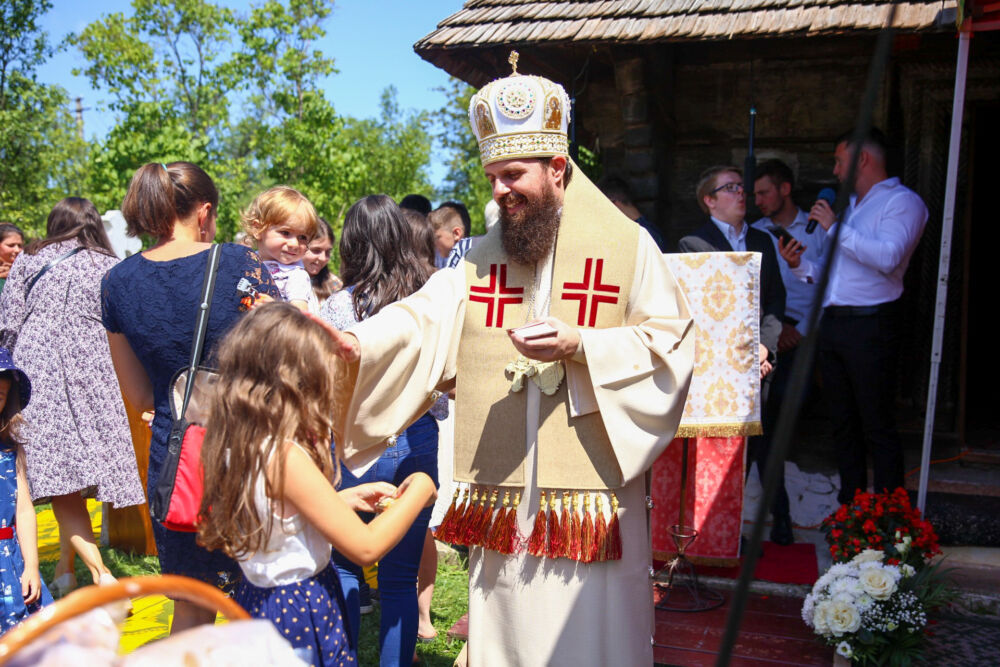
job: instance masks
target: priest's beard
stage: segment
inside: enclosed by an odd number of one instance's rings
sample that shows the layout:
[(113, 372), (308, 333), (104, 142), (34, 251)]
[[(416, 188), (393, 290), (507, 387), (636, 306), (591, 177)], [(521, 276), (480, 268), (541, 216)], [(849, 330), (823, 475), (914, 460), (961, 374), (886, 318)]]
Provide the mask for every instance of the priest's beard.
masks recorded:
[(526, 201), (526, 196), (511, 192), (498, 200), (503, 249), (516, 264), (533, 265), (544, 258), (551, 252), (555, 242), (561, 217), (561, 203), (557, 198), (555, 189), (550, 185), (537, 200), (527, 200), (527, 204), (518, 212), (511, 214), (506, 207)]

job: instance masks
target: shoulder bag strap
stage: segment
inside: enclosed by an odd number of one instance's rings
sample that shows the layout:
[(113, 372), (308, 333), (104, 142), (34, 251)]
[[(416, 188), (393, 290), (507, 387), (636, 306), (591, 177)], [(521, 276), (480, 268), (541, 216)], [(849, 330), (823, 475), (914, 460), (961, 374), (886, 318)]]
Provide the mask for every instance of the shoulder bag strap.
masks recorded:
[(25, 289), (25, 300), (26, 300), (36, 282), (47, 272), (59, 263), (85, 249), (85, 246), (79, 246), (55, 258), (42, 267), (28, 282)]
[(214, 295), (214, 288), (219, 258), (223, 244), (213, 244), (210, 251), (199, 303), (194, 337), (182, 405), (179, 415), (180, 419), (184, 419), (194, 384), (197, 367), (202, 355), (212, 300)]

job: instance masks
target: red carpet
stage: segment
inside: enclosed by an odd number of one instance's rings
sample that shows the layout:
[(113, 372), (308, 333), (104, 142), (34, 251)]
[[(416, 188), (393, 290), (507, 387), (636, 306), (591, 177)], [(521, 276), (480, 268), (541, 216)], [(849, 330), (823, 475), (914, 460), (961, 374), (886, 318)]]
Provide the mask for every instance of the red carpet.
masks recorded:
[[(763, 554), (758, 560), (754, 574), (754, 579), (778, 583), (812, 585), (818, 578), (818, 569), (815, 546), (807, 543), (794, 543), (785, 547), (771, 542), (763, 542)], [(699, 576), (715, 576), (735, 579), (740, 576), (741, 567), (712, 567), (696, 564), (696, 570)], [(661, 567), (663, 562), (654, 560), (654, 567)]]

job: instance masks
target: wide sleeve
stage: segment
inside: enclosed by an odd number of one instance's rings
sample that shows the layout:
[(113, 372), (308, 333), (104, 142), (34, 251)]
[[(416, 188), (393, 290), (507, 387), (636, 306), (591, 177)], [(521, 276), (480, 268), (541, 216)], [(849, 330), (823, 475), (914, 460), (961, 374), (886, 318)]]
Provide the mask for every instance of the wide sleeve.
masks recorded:
[(341, 442), (344, 464), (353, 471), (363, 470), (380, 456), (387, 437), (398, 434), (430, 408), (436, 397), (435, 391), (453, 382), (465, 307), (464, 271), (439, 271), (416, 293), (383, 309), (375, 315), (353, 326), (351, 330), (360, 343), (361, 359), (345, 381), (351, 385), (351, 395), (340, 419)]
[(625, 327), (580, 330), (583, 351), (566, 364), (571, 414), (576, 416), (599, 410), (626, 483), (648, 469), (673, 438), (680, 421), (691, 378), (694, 359), (694, 335), (691, 316), (684, 296), (664, 258), (648, 235), (642, 234), (637, 253), (636, 272), (631, 291)]
[(14, 261), (0, 296), (0, 346), (13, 350), (21, 327), (27, 315), (27, 305), (24, 296), (26, 280), (26, 262), (19, 256)]

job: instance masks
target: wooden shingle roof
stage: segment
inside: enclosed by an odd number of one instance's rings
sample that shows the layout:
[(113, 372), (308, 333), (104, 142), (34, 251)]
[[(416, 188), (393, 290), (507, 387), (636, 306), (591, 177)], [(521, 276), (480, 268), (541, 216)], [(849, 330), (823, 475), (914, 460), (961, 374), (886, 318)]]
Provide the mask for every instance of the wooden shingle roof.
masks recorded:
[[(875, 31), (884, 25), (890, 3), (885, 0), (602, 0), (467, 0), (462, 9), (439, 23), (437, 29), (419, 41), (414, 48), (419, 53), (443, 49), (488, 47), (506, 44), (537, 44), (561, 42), (594, 43), (717, 40), (739, 37), (798, 36), (852, 33)], [(902, 31), (923, 31), (953, 21), (956, 0), (911, 0), (898, 3), (895, 26)]]
[[(531, 57), (522, 52), (522, 62), (537, 72), (556, 77), (555, 62), (544, 61), (570, 49), (650, 44), (660, 42), (707, 42), (724, 40), (873, 34), (885, 24), (891, 2), (885, 0), (467, 0), (461, 10), (441, 21), (435, 30), (414, 45), (414, 50), (425, 60), (474, 85), (482, 85), (505, 71), (508, 48), (533, 46)], [(957, 0), (901, 0), (897, 5), (895, 28), (903, 34), (954, 29)]]

